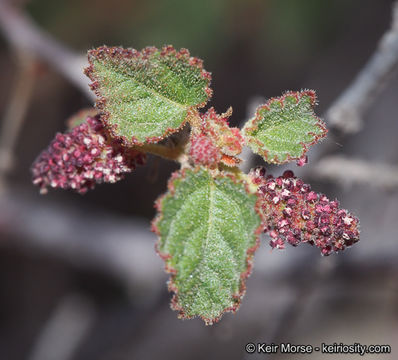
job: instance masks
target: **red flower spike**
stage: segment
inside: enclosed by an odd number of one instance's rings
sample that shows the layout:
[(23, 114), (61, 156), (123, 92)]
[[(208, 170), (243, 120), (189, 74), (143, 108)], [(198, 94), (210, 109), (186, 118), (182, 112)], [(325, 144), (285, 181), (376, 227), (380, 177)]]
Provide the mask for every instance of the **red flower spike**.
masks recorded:
[(257, 193), (261, 203), (261, 212), (265, 225), (265, 232), (269, 232), (271, 239), (270, 244), (272, 248), (283, 249), (286, 242), (295, 246), (304, 241), (321, 249), (321, 254), (326, 256), (332, 253), (341, 251), (359, 241), (359, 220), (344, 209), (340, 209), (337, 201), (331, 201), (324, 195), (310, 191), (310, 186), (304, 183), (289, 170), (285, 171), (282, 176), (275, 178), (271, 176), (265, 177), (265, 171), (257, 168), (249, 173), (252, 183), (258, 186)]
[(124, 173), (131, 172), (137, 164), (142, 165), (145, 161), (145, 155), (135, 150), (126, 148), (118, 141), (113, 140), (97, 117), (87, 117), (85, 122), (75, 127), (65, 134), (58, 133), (47, 149), (43, 151), (35, 161), (32, 167), (33, 183), (39, 186), (42, 194), (47, 193), (47, 187), (73, 189), (82, 194), (93, 188), (96, 183), (108, 182), (112, 183), (122, 179)]

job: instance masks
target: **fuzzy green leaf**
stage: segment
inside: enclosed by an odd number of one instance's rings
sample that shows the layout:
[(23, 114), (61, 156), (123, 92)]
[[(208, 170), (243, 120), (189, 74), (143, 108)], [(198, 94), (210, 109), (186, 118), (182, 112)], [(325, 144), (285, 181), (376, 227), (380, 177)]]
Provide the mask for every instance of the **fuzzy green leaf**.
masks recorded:
[(245, 184), (226, 176), (219, 175), (215, 178), (204, 168), (199, 167), (194, 170), (184, 170), (175, 174), (169, 182), (169, 192), (159, 199), (157, 206), (160, 212), (153, 224), (153, 229), (159, 236), (158, 251), (166, 263), (166, 270), (173, 274), (168, 286), (175, 294), (172, 301), (173, 308), (180, 312), (180, 317), (187, 318), (199, 316), (208, 324), (217, 321), (225, 311), (236, 311), (245, 290), (244, 282), (251, 270), (251, 258), (257, 246), (260, 221), (256, 208), (256, 196), (248, 193)]
[(90, 65), (85, 71), (87, 75), (93, 82), (91, 86), (97, 96), (96, 106), (102, 113), (101, 120), (110, 127), (114, 136), (122, 138), (126, 142), (132, 144), (138, 144), (158, 142), (167, 135), (176, 131), (183, 126), (188, 119), (196, 114), (197, 109), (205, 105), (211, 95), (210, 82), (210, 74), (203, 69), (201, 60), (191, 57), (186, 49), (181, 49), (178, 53), (173, 47), (169, 46), (159, 50), (153, 47), (144, 48), (141, 52), (131, 49), (101, 47), (87, 52)]
[(278, 98), (272, 98), (265, 105), (261, 105), (257, 108), (255, 117), (248, 121), (243, 130), (243, 133), (246, 141), (253, 151), (263, 157), (266, 162), (279, 164), (293, 160), (297, 160), (304, 156), (310, 146), (315, 144), (322, 138), (326, 136), (327, 131), (325, 125), (314, 113), (313, 108), (316, 103), (316, 96), (314, 91), (308, 90), (299, 92), (289, 92)]

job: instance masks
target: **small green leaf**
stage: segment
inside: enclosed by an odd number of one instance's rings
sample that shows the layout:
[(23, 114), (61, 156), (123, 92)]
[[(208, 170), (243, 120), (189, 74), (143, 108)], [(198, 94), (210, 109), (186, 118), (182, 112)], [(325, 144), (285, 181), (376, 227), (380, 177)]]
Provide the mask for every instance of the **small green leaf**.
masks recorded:
[(316, 96), (314, 91), (308, 90), (299, 92), (287, 92), (282, 97), (270, 99), (265, 105), (261, 105), (257, 108), (255, 117), (247, 122), (243, 130), (245, 140), (254, 152), (262, 156), (266, 162), (279, 164), (288, 162), (292, 160), (297, 160), (304, 156), (310, 146), (316, 144), (320, 139), (325, 137), (327, 133), (325, 125), (314, 113), (313, 108), (316, 103)]
[(85, 70), (86, 75), (93, 81), (91, 87), (97, 95), (96, 107), (101, 111), (101, 120), (110, 127), (114, 136), (122, 138), (126, 143), (141, 145), (145, 143), (157, 142), (182, 127), (189, 118), (196, 115), (198, 109), (206, 104), (212, 93), (209, 87), (211, 78), (209, 73), (203, 69), (201, 60), (191, 57), (187, 49), (182, 49), (178, 52), (171, 46), (165, 47), (160, 50), (153, 47), (144, 48), (141, 52), (131, 49), (104, 46), (87, 52), (90, 66)]
[(153, 229), (159, 236), (157, 247), (159, 253), (166, 263), (166, 270), (172, 274), (168, 288), (175, 293), (172, 301), (173, 309), (180, 311), (180, 317), (189, 318), (200, 316), (207, 324), (211, 324), (219, 319), (224, 312), (237, 310), (245, 290), (244, 280), (251, 272), (251, 259), (258, 243), (258, 234), (261, 221), (256, 209), (257, 196), (248, 193), (245, 183), (237, 181), (228, 176), (218, 175), (214, 178), (206, 168), (199, 167), (194, 170), (185, 170), (175, 173), (169, 183), (169, 191), (159, 199), (157, 205), (159, 213), (153, 224)]

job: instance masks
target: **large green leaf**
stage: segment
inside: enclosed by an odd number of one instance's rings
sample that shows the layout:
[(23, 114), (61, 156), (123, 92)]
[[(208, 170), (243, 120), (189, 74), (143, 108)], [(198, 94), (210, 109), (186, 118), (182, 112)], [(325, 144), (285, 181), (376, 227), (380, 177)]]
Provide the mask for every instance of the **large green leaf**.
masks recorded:
[(243, 130), (245, 140), (254, 152), (262, 156), (266, 162), (280, 164), (293, 160), (297, 160), (304, 156), (310, 146), (316, 143), (322, 138), (326, 136), (327, 131), (325, 125), (314, 113), (313, 108), (316, 103), (316, 96), (314, 91), (307, 90), (299, 92), (289, 92), (278, 98), (272, 98), (265, 105), (261, 105), (257, 108), (255, 117), (248, 121)]
[(214, 178), (207, 169), (200, 167), (193, 170), (185, 170), (175, 173), (169, 183), (169, 190), (157, 203), (159, 213), (153, 224), (153, 229), (159, 236), (157, 247), (160, 255), (165, 259), (167, 272), (173, 273), (169, 283), (169, 289), (175, 292), (172, 302), (174, 309), (179, 311), (181, 317), (188, 318), (199, 316), (208, 324), (218, 320), (225, 311), (236, 311), (245, 290), (244, 282), (251, 270), (251, 258), (257, 246), (260, 218), (256, 209), (257, 196), (247, 193), (246, 185), (227, 176), (218, 175)]
[(102, 113), (101, 118), (112, 130), (114, 136), (123, 138), (126, 143), (139, 144), (159, 141), (167, 135), (176, 131), (186, 122), (189, 117), (195, 115), (198, 108), (204, 106), (211, 95), (210, 84), (210, 74), (203, 69), (201, 60), (191, 57), (186, 49), (181, 49), (178, 53), (173, 47), (169, 46), (160, 50), (153, 47), (149, 47), (139, 51), (114, 47), (102, 47), (87, 52), (90, 65), (85, 72), (93, 82), (91, 86), (97, 96), (96, 106)]

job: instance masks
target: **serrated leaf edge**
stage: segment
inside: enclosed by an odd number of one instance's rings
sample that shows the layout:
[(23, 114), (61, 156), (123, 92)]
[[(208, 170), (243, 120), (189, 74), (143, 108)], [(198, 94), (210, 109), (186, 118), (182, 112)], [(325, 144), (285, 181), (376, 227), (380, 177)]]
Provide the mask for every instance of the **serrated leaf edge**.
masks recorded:
[[(107, 128), (113, 137), (122, 141), (125, 146), (141, 146), (150, 143), (156, 143), (162, 140), (166, 137), (182, 129), (191, 118), (199, 116), (197, 109), (204, 107), (212, 96), (213, 92), (210, 87), (211, 77), (211, 73), (204, 70), (202, 60), (198, 58), (190, 56), (190, 51), (182, 47), (178, 52), (170, 44), (159, 49), (152, 46), (146, 47), (139, 51), (132, 48), (113, 47), (103, 46), (88, 51), (88, 58), (89, 66), (84, 69), (84, 73), (92, 82), (89, 86), (97, 97), (95, 106), (100, 112), (100, 119)], [(103, 57), (107, 57), (114, 58), (120, 61), (126, 59), (139, 58), (146, 59), (159, 50), (161, 56), (174, 55), (178, 58), (185, 58), (191, 66), (198, 68), (202, 77), (208, 80), (208, 83), (204, 90), (207, 95), (207, 99), (203, 102), (195, 106), (188, 107), (186, 117), (179, 127), (175, 128), (167, 128), (165, 132), (160, 136), (154, 137), (147, 137), (142, 143), (133, 136), (129, 139), (122, 135), (117, 135), (117, 124), (110, 124), (108, 120), (110, 116), (109, 112), (105, 110), (106, 102), (106, 98), (101, 93), (99, 89), (99, 83), (95, 77), (95, 73), (93, 59)]]
[[(155, 247), (156, 253), (166, 262), (165, 271), (171, 275), (168, 281), (168, 291), (174, 293), (171, 302), (171, 309), (179, 312), (178, 317), (182, 319), (191, 319), (196, 316), (188, 316), (185, 312), (183, 308), (178, 302), (178, 289), (173, 280), (177, 274), (177, 270), (166, 263), (173, 255), (159, 251), (160, 236), (160, 232), (157, 225), (162, 219), (162, 201), (167, 196), (173, 196), (175, 193), (175, 181), (185, 179), (187, 170), (197, 172), (204, 168), (207, 171), (206, 167), (198, 166), (194, 168), (186, 168), (175, 171), (171, 176), (168, 182), (167, 187), (169, 191), (161, 195), (155, 202), (155, 207), (158, 211), (158, 213), (151, 223), (151, 229), (158, 237)], [(226, 312), (235, 312), (239, 309), (241, 301), (246, 291), (246, 280), (251, 274), (253, 267), (253, 257), (260, 244), (260, 235), (263, 230), (263, 220), (260, 209), (260, 199), (257, 197), (256, 203), (254, 209), (259, 216), (260, 220), (260, 224), (254, 233), (255, 237), (255, 245), (246, 250), (246, 270), (240, 274), (240, 283), (239, 292), (231, 296), (236, 300), (233, 306), (225, 308), (218, 317), (213, 318), (199, 317), (204, 321), (206, 325), (211, 325), (218, 322)], [(249, 189), (249, 185), (244, 181), (239, 179), (231, 173), (226, 174), (219, 174), (218, 177), (228, 177), (236, 184), (245, 184), (246, 193), (250, 195), (255, 195)]]
[(270, 163), (283, 164), (293, 161), (299, 160), (303, 156), (304, 156), (311, 146), (317, 144), (322, 139), (326, 137), (328, 130), (325, 123), (313, 112), (312, 116), (318, 120), (316, 124), (322, 131), (321, 135), (310, 132), (306, 134), (315, 137), (310, 143), (299, 142), (303, 149), (301, 155), (297, 157), (293, 157), (288, 154), (286, 159), (283, 162), (278, 159), (277, 155), (270, 159), (267, 150), (259, 149), (265, 145), (262, 142), (247, 135), (248, 132), (256, 131), (258, 127), (257, 123), (262, 120), (259, 111), (265, 109), (270, 111), (271, 104), (278, 101), (284, 108), (284, 101), (286, 97), (292, 96), (298, 101), (304, 96), (309, 96), (311, 101), (311, 106), (314, 107), (317, 103), (317, 97), (315, 91), (311, 90), (302, 90), (300, 91), (287, 91), (282, 96), (271, 98), (264, 104), (257, 106), (255, 117), (249, 120), (242, 130), (243, 135), (246, 143), (250, 146), (250, 143), (254, 143), (259, 147), (256, 152), (251, 146), (252, 151), (258, 154), (264, 158), (264, 160)]

